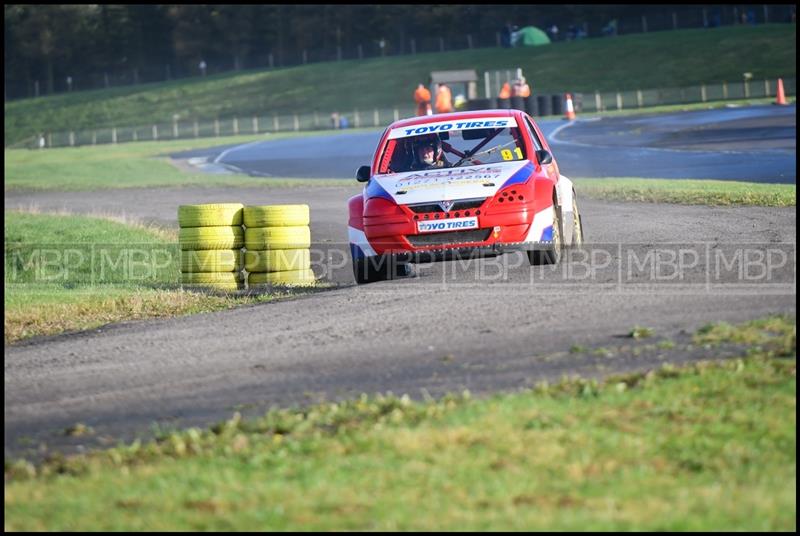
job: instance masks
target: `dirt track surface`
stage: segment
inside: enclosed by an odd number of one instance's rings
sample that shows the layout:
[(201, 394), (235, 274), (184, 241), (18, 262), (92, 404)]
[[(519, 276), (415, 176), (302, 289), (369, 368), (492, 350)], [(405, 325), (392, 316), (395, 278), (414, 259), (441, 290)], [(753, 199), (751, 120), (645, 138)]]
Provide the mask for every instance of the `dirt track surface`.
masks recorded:
[[(461, 264), (450, 262), (419, 266), (418, 277), (358, 287), (353, 286), (349, 264), (338, 263), (339, 253), (346, 245), (346, 199), (358, 191), (356, 184), (344, 187), (262, 189), (206, 188), (143, 189), (82, 193), (6, 193), (5, 207), (121, 214), (166, 226), (175, 226), (177, 204), (238, 200), (248, 204), (305, 202), (311, 206), (313, 246), (318, 252), (315, 272), (341, 287), (296, 299), (176, 319), (123, 323), (88, 332), (32, 341), (5, 348), (5, 453), (35, 456), (38, 443), (65, 450), (148, 434), (154, 421), (169, 426), (205, 425), (228, 416), (241, 404), (249, 414), (258, 412), (273, 404), (281, 406), (386, 391), (418, 398), (466, 388), (478, 393), (525, 387), (543, 379), (556, 380), (565, 374), (602, 375), (612, 372), (652, 367), (675, 357), (619, 355), (610, 359), (569, 353), (574, 344), (592, 348), (619, 346), (634, 325), (652, 327), (658, 336), (680, 336), (713, 320), (736, 322), (779, 312), (795, 313), (795, 209), (710, 207), (603, 202), (581, 199), (589, 251), (598, 253), (594, 263), (575, 257), (562, 269), (574, 268), (578, 275), (529, 267), (513, 255)], [(734, 259), (737, 250), (771, 256), (776, 266), (784, 252), (788, 259), (767, 278), (748, 279), (738, 272), (740, 266), (720, 264), (715, 252), (722, 251), (726, 262)], [(668, 276), (654, 281), (647, 255), (656, 250), (666, 255), (683, 250), (692, 252), (679, 280)], [(63, 430), (79, 421), (96, 429), (89, 438), (65, 438)]]

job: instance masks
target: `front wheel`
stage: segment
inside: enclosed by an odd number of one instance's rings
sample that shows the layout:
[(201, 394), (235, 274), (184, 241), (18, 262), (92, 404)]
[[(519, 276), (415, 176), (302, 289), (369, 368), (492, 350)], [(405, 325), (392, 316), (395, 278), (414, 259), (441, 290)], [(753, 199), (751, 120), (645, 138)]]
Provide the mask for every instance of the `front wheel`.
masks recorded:
[(558, 264), (561, 259), (563, 247), (562, 238), (562, 229), (559, 207), (554, 203), (553, 208), (553, 224), (552, 243), (550, 248), (542, 250), (539, 249), (527, 251), (528, 258), (531, 265), (551, 265)]
[(573, 234), (572, 247), (579, 249), (583, 246), (584, 240), (584, 235), (582, 221), (578, 208), (576, 196), (573, 189)]
[(398, 263), (397, 259), (391, 256), (380, 257), (373, 257), (353, 259), (353, 267), (354, 277), (357, 284), (366, 284), (409, 276), (413, 275), (413, 271), (408, 263)]

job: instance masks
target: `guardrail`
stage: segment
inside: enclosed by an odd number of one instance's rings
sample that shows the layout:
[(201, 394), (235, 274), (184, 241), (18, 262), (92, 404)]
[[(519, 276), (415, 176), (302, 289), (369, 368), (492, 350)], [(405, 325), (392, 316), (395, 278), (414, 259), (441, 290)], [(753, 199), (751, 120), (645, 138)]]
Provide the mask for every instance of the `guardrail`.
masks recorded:
[[(175, 120), (146, 125), (110, 127), (87, 130), (46, 133), (39, 137), (28, 138), (8, 148), (37, 148), (81, 146), (144, 141), (174, 140), (198, 138), (221, 138), (230, 136), (282, 132), (298, 132), (342, 128), (383, 127), (399, 119), (415, 116), (415, 106), (365, 110), (339, 111), (331, 113), (313, 112), (301, 114), (278, 113), (231, 117), (222, 119), (181, 121)], [(752, 80), (685, 87), (586, 93), (573, 93), (575, 108), (578, 113), (639, 109), (676, 104), (693, 104), (706, 102), (774, 97), (778, 79)], [(467, 109), (500, 108), (520, 108), (537, 117), (563, 115), (563, 93), (532, 96), (526, 99), (476, 99), (467, 103)], [(783, 78), (784, 90), (787, 96), (796, 95), (796, 78)]]

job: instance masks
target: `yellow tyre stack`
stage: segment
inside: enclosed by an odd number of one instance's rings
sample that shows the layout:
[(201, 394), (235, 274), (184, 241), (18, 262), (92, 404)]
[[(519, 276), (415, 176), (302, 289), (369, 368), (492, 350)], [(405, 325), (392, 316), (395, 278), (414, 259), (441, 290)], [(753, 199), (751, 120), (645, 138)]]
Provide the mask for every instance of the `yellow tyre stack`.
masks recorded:
[(182, 205), (178, 209), (181, 280), (182, 285), (207, 287), (218, 290), (233, 291), (243, 289), (244, 277), (242, 272), (243, 264), (243, 254), (241, 250), (244, 244), (244, 231), (242, 227), (243, 213), (243, 205), (239, 203)]
[(309, 224), (310, 220), (308, 205), (272, 205), (268, 206), (246, 206), (243, 211), (243, 218), (245, 229), (244, 241), (246, 250), (244, 258), (245, 269), (248, 273), (248, 283), (250, 288), (262, 285), (312, 285), (316, 282), (313, 272), (310, 268), (310, 245), (311, 241)]

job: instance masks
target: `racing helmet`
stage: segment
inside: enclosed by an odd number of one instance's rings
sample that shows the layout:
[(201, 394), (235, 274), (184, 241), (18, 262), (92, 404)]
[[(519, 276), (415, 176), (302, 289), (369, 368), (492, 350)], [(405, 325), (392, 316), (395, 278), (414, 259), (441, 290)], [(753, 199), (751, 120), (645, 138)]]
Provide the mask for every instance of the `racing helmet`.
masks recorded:
[(430, 134), (428, 135), (420, 136), (413, 141), (412, 149), (413, 151), (413, 157), (416, 162), (420, 164), (425, 164), (419, 160), (418, 151), (421, 147), (432, 147), (434, 151), (434, 162), (439, 161), (442, 157), (443, 153), (442, 142), (437, 134)]

